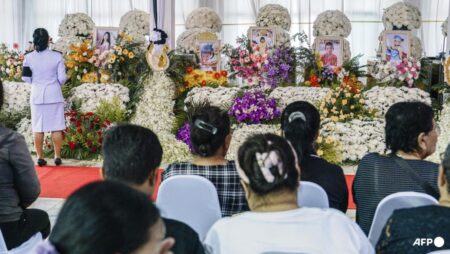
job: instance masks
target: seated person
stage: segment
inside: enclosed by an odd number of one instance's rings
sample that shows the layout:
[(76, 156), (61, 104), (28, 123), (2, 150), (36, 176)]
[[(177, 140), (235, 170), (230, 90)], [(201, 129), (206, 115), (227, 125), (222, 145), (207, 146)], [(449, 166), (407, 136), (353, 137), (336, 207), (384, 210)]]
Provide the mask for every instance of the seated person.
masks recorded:
[(281, 122), (281, 126), (284, 136), (293, 146), (296, 151), (297, 155), (301, 162), (300, 167), (302, 169), (300, 180), (313, 182), (321, 186), (327, 194), (330, 207), (337, 209), (345, 213), (348, 206), (348, 189), (343, 170), (342, 168), (336, 165), (332, 164), (321, 158), (317, 155), (315, 142), (319, 135), (320, 121), (320, 115), (317, 109), (310, 103), (303, 101), (300, 101), (289, 104), (282, 113)]
[(215, 107), (206, 106), (197, 109), (192, 115), (190, 124), (191, 128), (191, 139), (193, 147), (193, 151), (196, 156), (192, 162), (176, 163), (169, 165), (167, 169), (163, 172), (163, 181), (171, 176), (180, 175), (198, 175), (206, 178), (213, 183), (217, 190), (222, 213), (222, 216), (228, 216), (248, 210), (247, 201), (246, 203), (244, 192), (241, 185), (234, 161), (227, 161), (225, 158), (231, 141), (230, 122), (227, 112)]
[[(102, 170), (104, 179), (124, 183), (146, 194), (150, 198), (154, 190), (157, 171), (162, 159), (162, 148), (157, 136), (150, 130), (140, 126), (128, 124), (123, 124), (111, 128), (107, 132), (104, 138), (102, 152), (104, 160)], [(187, 253), (192, 254), (203, 254), (204, 250), (196, 232), (187, 225), (179, 221), (163, 218), (168, 236), (175, 238), (175, 244), (171, 251), (175, 254)]]
[(159, 212), (146, 195), (123, 184), (107, 181), (101, 181), (88, 184), (71, 194), (64, 204), (58, 216), (56, 223), (48, 240), (43, 242), (36, 247), (34, 254), (94, 254), (130, 253), (139, 254), (171, 254), (170, 249), (174, 242), (172, 238), (165, 239), (165, 228), (160, 216)]
[[(39, 231), (45, 239), (50, 233), (50, 222), (48, 214), (44, 211), (36, 209), (27, 209), (38, 197), (40, 193), (40, 185), (28, 147), (23, 136), (5, 127), (0, 123), (0, 230), (4, 238), (8, 250), (19, 246), (28, 240)], [(0, 110), (3, 103), (3, 87), (0, 80)]]
[(272, 134), (251, 136), (239, 149), (237, 167), (241, 180), (251, 211), (227, 218), (222, 219), (215, 223), (208, 233), (205, 240), (205, 248), (211, 253), (217, 254), (240, 253), (334, 253), (374, 253), (374, 249), (360, 228), (344, 214), (334, 209), (326, 209), (299, 207), (297, 201), (300, 170), (295, 151), (285, 139)]
[[(382, 232), (376, 248), (378, 253), (418, 253), (427, 253), (443, 249), (450, 249), (450, 146), (448, 146), (444, 155), (439, 173), (437, 182), (440, 194), (439, 205), (434, 205), (405, 209), (396, 210), (388, 221)], [(443, 245), (439, 248), (435, 246), (436, 242), (430, 245), (421, 245), (423, 246), (414, 245), (415, 241), (420, 238), (427, 238), (436, 239), (438, 236), (444, 239)]]
[(411, 191), (426, 193), (438, 197), (436, 180), (438, 172), (438, 164), (423, 160), (435, 151), (438, 134), (438, 128), (433, 118), (433, 111), (431, 107), (421, 102), (400, 102), (391, 106), (385, 116), (386, 120), (385, 133), (386, 148), (391, 150), (391, 154), (387, 156), (375, 153), (371, 153), (362, 158), (358, 166), (353, 185), (353, 196), (356, 207), (356, 221), (364, 232), (368, 235), (376, 209), (380, 201), (387, 196), (396, 192)]

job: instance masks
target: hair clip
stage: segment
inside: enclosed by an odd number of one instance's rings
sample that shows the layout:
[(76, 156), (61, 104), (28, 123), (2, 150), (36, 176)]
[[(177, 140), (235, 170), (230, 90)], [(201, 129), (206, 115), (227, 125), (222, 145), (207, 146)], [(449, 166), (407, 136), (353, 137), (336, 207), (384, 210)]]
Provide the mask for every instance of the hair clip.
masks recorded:
[(194, 126), (198, 128), (206, 131), (214, 135), (217, 133), (218, 129), (214, 126), (202, 120), (198, 119), (197, 118), (194, 122)]
[(276, 152), (276, 151), (271, 150), (273, 151), (262, 153), (257, 153), (255, 154), (257, 162), (263, 175), (265, 179), (268, 183), (272, 183), (275, 179), (275, 176), (271, 173), (270, 169), (273, 167), (277, 167), (280, 175), (283, 173), (283, 163)]
[(297, 119), (301, 119), (306, 122), (306, 117), (303, 112), (298, 111), (296, 111), (294, 112), (289, 115), (288, 122), (290, 123), (295, 120)]

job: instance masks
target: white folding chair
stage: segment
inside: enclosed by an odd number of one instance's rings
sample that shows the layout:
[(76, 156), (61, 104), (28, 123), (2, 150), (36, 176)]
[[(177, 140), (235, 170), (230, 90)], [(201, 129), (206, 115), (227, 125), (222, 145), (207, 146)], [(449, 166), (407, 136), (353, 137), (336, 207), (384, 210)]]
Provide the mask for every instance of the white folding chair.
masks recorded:
[(447, 250), (439, 250), (427, 253), (430, 254), (450, 254), (450, 249), (445, 249)]
[(189, 175), (179, 175), (170, 177), (162, 182), (159, 189), (156, 204), (161, 211), (162, 217), (178, 220), (185, 223), (194, 229), (198, 233), (201, 240), (203, 240), (209, 230), (214, 223), (221, 218), (221, 211), (217, 191), (213, 184), (207, 179), (201, 176)]
[(433, 197), (427, 194), (415, 192), (399, 192), (387, 196), (378, 204), (372, 223), (369, 233), (368, 237), (373, 246), (375, 247), (377, 243), (383, 229), (388, 220), (395, 210), (405, 208), (410, 208), (429, 205), (435, 205), (439, 202)]
[(19, 246), (8, 251), (2, 234), (0, 230), (0, 254), (24, 254), (31, 253), (39, 243), (43, 240), (41, 232), (34, 235), (28, 240)]
[(325, 208), (329, 208), (329, 204), (328, 197), (326, 193), (322, 187), (315, 183), (306, 181), (301, 181), (300, 186), (298, 190), (298, 197), (297, 195), (298, 205), (301, 207), (308, 207)]

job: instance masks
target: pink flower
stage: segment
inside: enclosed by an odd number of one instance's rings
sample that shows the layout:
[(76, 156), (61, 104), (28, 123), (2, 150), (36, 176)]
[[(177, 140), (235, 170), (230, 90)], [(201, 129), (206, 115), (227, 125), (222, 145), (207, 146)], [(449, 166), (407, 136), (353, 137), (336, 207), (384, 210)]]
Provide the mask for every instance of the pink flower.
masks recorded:
[(18, 49), (19, 47), (19, 43), (13, 43), (13, 49)]
[(249, 57), (245, 57), (244, 59), (245, 63), (246, 63), (250, 62), (250, 58)]

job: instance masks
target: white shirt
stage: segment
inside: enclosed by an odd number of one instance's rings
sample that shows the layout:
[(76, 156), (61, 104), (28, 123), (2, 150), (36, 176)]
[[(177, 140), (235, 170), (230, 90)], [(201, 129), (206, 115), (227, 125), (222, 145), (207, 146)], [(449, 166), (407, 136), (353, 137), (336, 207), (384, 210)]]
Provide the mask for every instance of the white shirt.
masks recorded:
[(301, 208), (293, 210), (280, 212), (247, 212), (231, 217), (224, 218), (215, 223), (206, 236), (205, 245), (208, 251), (215, 254), (255, 254), (268, 253), (276, 251), (290, 253), (341, 253), (345, 254), (356, 253), (374, 253), (374, 249), (365, 235), (357, 224), (352, 221), (344, 214), (337, 210), (331, 209), (307, 208)]

